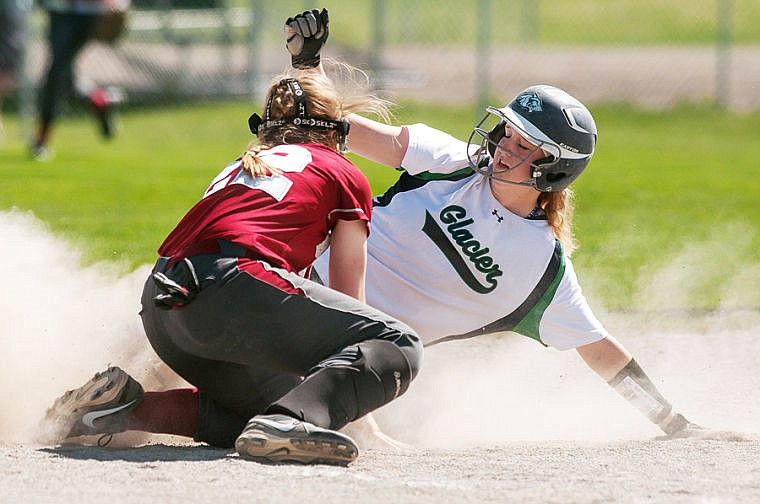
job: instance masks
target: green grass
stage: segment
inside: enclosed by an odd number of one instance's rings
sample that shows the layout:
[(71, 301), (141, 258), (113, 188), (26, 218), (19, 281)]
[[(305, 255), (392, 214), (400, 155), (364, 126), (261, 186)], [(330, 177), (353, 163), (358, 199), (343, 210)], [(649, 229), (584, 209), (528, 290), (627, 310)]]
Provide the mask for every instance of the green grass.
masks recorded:
[[(331, 37), (334, 43), (354, 48), (370, 46), (374, 36), (373, 19), (384, 19), (383, 41), (389, 45), (416, 43), (459, 46), (474, 44), (483, 28), (479, 19), (490, 19), (490, 40), (497, 45), (520, 43), (556, 44), (669, 45), (712, 44), (716, 42), (719, 5), (733, 4), (732, 31), (734, 41), (739, 44), (760, 44), (760, 0), (547, 0), (492, 0), (485, 2), (478, 0), (465, 1), (441, 0), (384, 0), (382, 11), (376, 11), (374, 0), (263, 0), (259, 3), (264, 18), (265, 38), (280, 39), (279, 23), (272, 23), (307, 8), (326, 7), (331, 13)], [(239, 5), (251, 5), (245, 1), (239, 0)]]
[[(640, 300), (642, 288), (666, 289), (670, 275), (675, 283), (686, 283), (682, 303), (691, 308), (713, 308), (725, 303), (728, 296), (747, 306), (760, 307), (760, 254), (760, 122), (760, 114), (730, 114), (707, 107), (686, 106), (663, 112), (647, 112), (624, 106), (593, 106), (600, 134), (596, 157), (585, 174), (576, 184), (576, 236), (581, 245), (573, 260), (591, 297), (611, 309), (623, 309)], [(0, 211), (14, 208), (31, 211), (55, 231), (83, 248), (87, 263), (105, 260), (120, 262), (128, 269), (154, 261), (156, 248), (188, 208), (199, 198), (211, 178), (228, 162), (240, 153), (250, 138), (245, 123), (251, 107), (241, 103), (202, 103), (190, 106), (124, 112), (120, 137), (108, 144), (100, 141), (90, 117), (64, 117), (55, 134), (56, 159), (48, 164), (29, 161), (14, 116), (5, 117), (8, 140), (0, 150)], [(398, 110), (398, 122), (426, 122), (466, 139), (475, 119), (471, 107), (454, 108), (430, 107), (406, 103)], [(365, 170), (377, 194), (396, 179), (396, 171), (354, 159)]]
[[(745, 275), (746, 302), (760, 305), (750, 272), (760, 264), (760, 165), (757, 160), (760, 150), (760, 114), (746, 115), (727, 114), (709, 108), (697, 109), (686, 107), (667, 112), (643, 112), (624, 107), (595, 109), (601, 136), (596, 157), (587, 174), (578, 181), (577, 232), (582, 245), (578, 263), (582, 267), (594, 270), (601, 286), (597, 293), (619, 307), (629, 303), (639, 280), (667, 264), (684, 268), (685, 280), (695, 283), (686, 300), (691, 306), (712, 307), (723, 301), (724, 290), (736, 275)], [(692, 257), (708, 255), (696, 263)]]
[[(687, 44), (712, 44), (716, 42), (719, 6), (733, 4), (732, 31), (734, 41), (739, 44), (760, 44), (760, 2), (756, 0), (523, 0), (456, 1), (452, 0), (384, 0), (381, 11), (376, 9), (376, 0), (232, 0), (229, 5), (255, 10), (262, 32), (261, 39), (279, 44), (281, 37), (281, 24), (287, 17), (306, 9), (327, 7), (331, 14), (331, 43), (351, 48), (368, 48), (376, 35), (373, 30), (376, 20), (384, 20), (383, 41), (389, 45), (416, 43), (454, 45), (473, 44), (483, 32), (484, 19), (490, 20), (490, 40), (497, 45), (521, 43), (540, 44), (680, 45)], [(223, 34), (237, 40), (248, 40), (250, 34), (248, 29), (231, 29)]]

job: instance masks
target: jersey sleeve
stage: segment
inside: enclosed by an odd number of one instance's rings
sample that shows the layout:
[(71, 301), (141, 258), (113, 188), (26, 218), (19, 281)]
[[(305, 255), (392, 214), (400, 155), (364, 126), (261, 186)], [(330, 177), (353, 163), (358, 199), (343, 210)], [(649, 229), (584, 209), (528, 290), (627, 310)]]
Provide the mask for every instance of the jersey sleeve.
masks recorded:
[[(402, 162), (402, 168), (412, 175), (418, 175), (426, 172), (432, 174), (450, 174), (469, 168), (467, 153), (468, 144), (446, 133), (423, 124), (419, 123), (407, 126), (409, 134), (409, 144)], [(473, 153), (479, 146), (472, 146)]]
[(331, 210), (328, 215), (328, 224), (331, 229), (337, 220), (362, 220), (366, 222), (368, 231), (371, 217), (372, 205), (372, 195), (369, 183), (365, 175), (355, 166), (351, 164), (349, 169), (343, 172), (343, 175), (337, 178), (336, 182), (337, 186), (337, 202), (336, 207)]
[(566, 259), (565, 273), (560, 283), (554, 298), (547, 308), (541, 320), (539, 331), (542, 343), (560, 350), (567, 350), (595, 342), (607, 337), (608, 333), (593, 313), (583, 293), (570, 260)]

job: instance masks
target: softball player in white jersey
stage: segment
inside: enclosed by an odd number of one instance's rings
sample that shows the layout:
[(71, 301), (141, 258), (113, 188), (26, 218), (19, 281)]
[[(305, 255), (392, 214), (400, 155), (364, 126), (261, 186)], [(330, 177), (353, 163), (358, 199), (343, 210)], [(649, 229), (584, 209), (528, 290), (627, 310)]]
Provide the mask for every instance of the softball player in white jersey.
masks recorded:
[[(561, 350), (576, 349), (582, 360), (669, 436), (701, 435), (704, 429), (675, 412), (630, 354), (595, 318), (581, 291), (569, 257), (572, 247), (570, 185), (588, 165), (595, 148), (598, 133), (592, 115), (580, 101), (555, 86), (529, 86), (503, 108), (488, 107), (485, 116), (475, 127), (467, 143), (424, 125), (392, 126), (351, 114), (348, 149), (378, 163), (405, 170), (395, 185), (374, 200), (372, 231), (368, 241), (366, 302), (414, 327), (427, 345), (501, 331), (514, 331)], [(287, 19), (284, 31), (294, 67), (307, 71), (323, 71), (317, 56), (327, 38), (328, 13), (314, 10)], [(319, 276), (327, 275), (329, 269), (324, 258), (314, 264)]]
[[(415, 325), (426, 345), (506, 330), (514, 331), (561, 350), (574, 348), (603, 339), (608, 335), (592, 313), (580, 289), (571, 264), (542, 211), (537, 210), (525, 217), (514, 214), (501, 205), (490, 189), (491, 182), (469, 168), (466, 143), (421, 124), (408, 127), (409, 144), (402, 164), (406, 172), (393, 187), (374, 200), (374, 221), (368, 247), (367, 288), (368, 303)], [(325, 257), (316, 264), (319, 276), (328, 275)]]
[[(415, 324), (426, 345), (500, 331), (513, 330), (547, 345), (563, 350), (595, 342), (608, 336), (588, 307), (560, 241), (554, 236), (543, 212), (537, 210), (525, 217), (514, 214), (501, 205), (490, 189), (490, 180), (475, 173), (467, 164), (467, 144), (419, 123), (408, 128), (410, 144), (402, 164), (406, 172), (394, 186), (374, 200), (374, 222), (368, 248), (367, 297), (374, 306)], [(327, 273), (320, 262), (319, 273)]]

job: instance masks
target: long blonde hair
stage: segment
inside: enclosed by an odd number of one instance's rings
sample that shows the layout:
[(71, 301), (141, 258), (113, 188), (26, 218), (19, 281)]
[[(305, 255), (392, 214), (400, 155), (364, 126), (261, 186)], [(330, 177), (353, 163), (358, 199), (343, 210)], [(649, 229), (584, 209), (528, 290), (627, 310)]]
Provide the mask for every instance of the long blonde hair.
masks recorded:
[[(303, 91), (309, 116), (317, 118), (339, 121), (343, 119), (349, 114), (357, 112), (374, 114), (389, 123), (392, 103), (366, 91), (369, 87), (369, 79), (364, 72), (345, 63), (323, 59), (322, 67), (329, 67), (331, 74), (337, 75), (335, 80), (328, 77), (325, 73), (313, 70), (307, 71), (290, 70), (274, 79), (266, 95), (265, 104), (271, 102), (268, 119), (283, 119), (295, 117), (295, 99), (290, 86), (283, 82), (283, 79), (295, 78)], [(290, 123), (260, 130), (258, 137), (251, 142), (241, 157), (244, 169), (253, 174), (262, 173), (261, 167), (266, 165), (257, 154), (276, 145), (302, 143), (319, 143), (339, 153), (339, 133), (335, 130), (328, 130), (300, 127)]]
[(541, 192), (538, 198), (538, 206), (544, 211), (548, 222), (556, 238), (559, 239), (563, 246), (566, 254), (570, 256), (577, 246), (572, 230), (572, 220), (574, 208), (573, 203), (574, 195), (570, 187), (558, 192)]

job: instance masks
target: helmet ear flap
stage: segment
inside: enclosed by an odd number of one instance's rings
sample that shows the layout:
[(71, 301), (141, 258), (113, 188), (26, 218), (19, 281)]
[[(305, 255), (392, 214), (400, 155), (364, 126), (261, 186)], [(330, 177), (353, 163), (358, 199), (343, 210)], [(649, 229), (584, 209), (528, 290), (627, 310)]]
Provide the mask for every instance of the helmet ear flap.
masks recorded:
[[(533, 176), (535, 183), (534, 187), (541, 192), (558, 192), (568, 187), (573, 181), (579, 177), (584, 168), (575, 166), (573, 160), (560, 159), (555, 161), (549, 156), (533, 164), (534, 168), (533, 172)], [(584, 162), (584, 167), (588, 162), (588, 157)], [(546, 170), (543, 169), (546, 164)]]
[(258, 135), (259, 128), (262, 123), (262, 118), (258, 114), (254, 113), (249, 117), (248, 122), (249, 128), (252, 134)]
[(339, 121), (337, 125), (338, 139), (339, 149), (343, 152), (347, 151), (346, 147), (347, 139), (350, 129), (350, 122), (344, 118)]
[(506, 134), (505, 130), (506, 122), (502, 120), (488, 132), (488, 149), (492, 159), (495, 155), (495, 150), (496, 146), (500, 141)]

